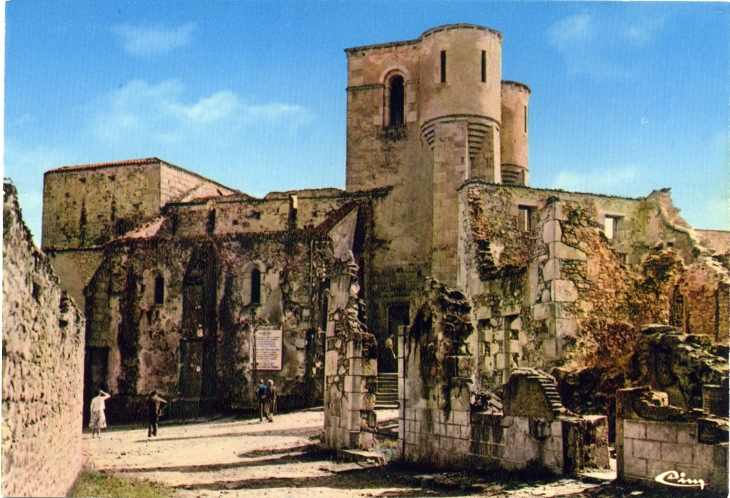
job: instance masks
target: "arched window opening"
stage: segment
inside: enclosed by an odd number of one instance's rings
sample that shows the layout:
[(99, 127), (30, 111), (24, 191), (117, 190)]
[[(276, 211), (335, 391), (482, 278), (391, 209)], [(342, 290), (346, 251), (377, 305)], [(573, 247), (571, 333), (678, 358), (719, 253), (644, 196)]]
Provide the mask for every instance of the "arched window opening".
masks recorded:
[(402, 76), (395, 76), (390, 80), (389, 97), (389, 113), (390, 111), (389, 122), (390, 126), (404, 126), (404, 108), (405, 104), (404, 79)]
[(253, 269), (251, 273), (251, 304), (260, 304), (261, 300), (261, 272), (257, 269)]
[(164, 277), (160, 275), (155, 277), (154, 286), (154, 300), (155, 304), (164, 304), (164, 288), (165, 284), (164, 281)]

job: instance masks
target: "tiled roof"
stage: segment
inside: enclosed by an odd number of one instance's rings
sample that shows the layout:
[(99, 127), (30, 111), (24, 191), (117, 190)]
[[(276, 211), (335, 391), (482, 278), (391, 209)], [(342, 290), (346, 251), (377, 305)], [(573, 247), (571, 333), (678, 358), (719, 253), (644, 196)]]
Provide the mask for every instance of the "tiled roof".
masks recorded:
[(133, 165), (146, 165), (159, 163), (163, 162), (159, 158), (154, 157), (150, 158), (138, 159), (101, 163), (71, 166), (66, 166), (47, 171), (46, 174), (51, 173), (73, 171), (89, 170), (110, 167)]

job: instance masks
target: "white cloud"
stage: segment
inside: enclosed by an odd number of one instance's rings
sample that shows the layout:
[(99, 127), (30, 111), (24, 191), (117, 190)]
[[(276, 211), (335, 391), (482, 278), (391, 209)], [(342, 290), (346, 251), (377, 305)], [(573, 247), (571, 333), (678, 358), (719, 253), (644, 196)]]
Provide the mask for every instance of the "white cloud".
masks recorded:
[(192, 121), (209, 122), (224, 118), (232, 114), (241, 106), (238, 97), (231, 92), (225, 91), (215, 93), (212, 97), (202, 99), (185, 111), (187, 115)]
[(563, 171), (559, 172), (552, 185), (553, 188), (563, 189), (568, 191), (601, 193), (612, 194), (634, 181), (638, 178), (639, 171), (637, 167), (629, 166), (628, 167), (612, 168), (600, 171), (589, 171), (584, 173), (580, 173), (572, 171)]
[(310, 115), (303, 106), (277, 102), (262, 103), (246, 103), (236, 94), (230, 91), (220, 91), (208, 96), (203, 96), (192, 102), (183, 101), (185, 89), (181, 83), (173, 80), (152, 84), (142, 80), (135, 80), (87, 105), (88, 114), (94, 116), (91, 123), (91, 131), (98, 139), (111, 144), (136, 142), (152, 145), (160, 143), (186, 143), (203, 140), (210, 135), (218, 142), (241, 132), (244, 127), (297, 127), (310, 121)]
[(560, 52), (570, 73), (577, 74), (584, 74), (596, 77), (628, 77), (636, 72), (637, 67), (628, 67), (633, 62), (621, 51), (629, 47), (641, 47), (651, 43), (664, 25), (664, 19), (660, 17), (629, 21), (604, 18), (588, 13), (577, 13), (558, 21), (549, 28), (547, 34), (549, 42)]
[(549, 28), (548, 33), (550, 40), (554, 45), (563, 50), (569, 48), (575, 44), (590, 40), (594, 34), (593, 19), (589, 14), (575, 14), (559, 21)]
[(118, 35), (122, 38), (125, 50), (131, 54), (146, 57), (165, 53), (174, 48), (190, 44), (192, 32), (196, 29), (194, 24), (190, 23), (175, 29), (159, 26), (138, 27), (127, 24), (113, 27), (111, 31)]

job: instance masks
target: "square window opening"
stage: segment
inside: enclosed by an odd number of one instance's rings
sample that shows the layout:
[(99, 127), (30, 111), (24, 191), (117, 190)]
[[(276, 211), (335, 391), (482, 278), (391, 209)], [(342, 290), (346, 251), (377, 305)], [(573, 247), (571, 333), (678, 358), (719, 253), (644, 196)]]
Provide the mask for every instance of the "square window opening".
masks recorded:
[(532, 208), (528, 206), (518, 206), (518, 230), (523, 232), (527, 232), (531, 231), (532, 227), (531, 216), (532, 218)]

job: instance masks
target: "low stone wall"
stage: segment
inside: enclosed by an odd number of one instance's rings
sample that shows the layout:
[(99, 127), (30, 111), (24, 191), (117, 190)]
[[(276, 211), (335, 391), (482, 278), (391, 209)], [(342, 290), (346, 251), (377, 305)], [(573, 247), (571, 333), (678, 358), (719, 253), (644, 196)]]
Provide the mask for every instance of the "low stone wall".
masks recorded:
[(550, 377), (538, 371), (530, 369), (521, 369), (514, 372), (505, 388), (504, 411), (494, 413), (481, 412), (472, 414), (472, 432), (471, 453), (487, 465), (512, 470), (521, 470), (531, 466), (541, 467), (558, 474), (569, 474), (588, 468), (608, 468), (608, 430), (606, 416), (576, 417), (562, 407)]
[(720, 493), (728, 493), (728, 419), (708, 417), (701, 411), (684, 412), (667, 404), (667, 397), (661, 393), (653, 393), (647, 388), (621, 389), (617, 394), (617, 452), (618, 478), (627, 481), (638, 481), (661, 487), (668, 491), (675, 487), (701, 488)]
[(83, 463), (81, 444), (82, 430), (82, 404), (84, 361), (84, 319), (72, 300), (62, 291), (46, 257), (33, 244), (30, 233), (22, 220), (15, 187), (4, 183), (3, 268), (2, 445), (2, 496), (64, 496), (73, 483)]

